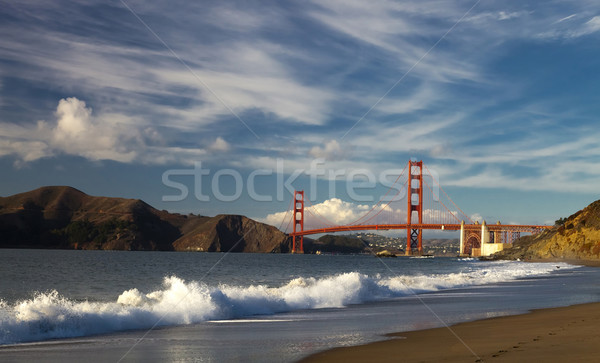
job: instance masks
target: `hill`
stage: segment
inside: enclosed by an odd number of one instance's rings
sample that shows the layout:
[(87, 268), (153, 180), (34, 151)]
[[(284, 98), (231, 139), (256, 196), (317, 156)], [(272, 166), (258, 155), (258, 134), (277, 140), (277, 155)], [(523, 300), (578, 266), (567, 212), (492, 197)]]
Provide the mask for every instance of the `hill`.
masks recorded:
[[(336, 235), (326, 235), (311, 243), (305, 242), (305, 253), (314, 253), (317, 251), (325, 252), (348, 253), (375, 253), (383, 251), (389, 251), (399, 255), (403, 255), (406, 244), (406, 237), (394, 237), (386, 236), (368, 231), (350, 234)], [(459, 248), (459, 239), (431, 239), (423, 239), (423, 245), (424, 253), (436, 256), (445, 257), (455, 257)]]
[(6, 197), (0, 197), (0, 247), (21, 248), (56, 248), (79, 249), (189, 251), (222, 251), (249, 252), (287, 252), (289, 248), (289, 238), (274, 227), (266, 225), (238, 215), (220, 215), (213, 217), (175, 214), (158, 210), (138, 199), (128, 199), (90, 196), (76, 189), (66, 186), (43, 187), (32, 191)]
[(315, 240), (305, 239), (304, 248), (304, 253), (316, 253), (316, 251), (331, 253), (361, 253), (368, 250), (367, 245), (360, 239), (350, 235), (325, 235)]
[(518, 239), (513, 246), (492, 256), (493, 259), (569, 259), (600, 260), (600, 199), (572, 215), (565, 220), (561, 219), (553, 228), (537, 235), (527, 236)]
[(193, 219), (182, 226), (183, 235), (173, 242), (174, 249), (178, 251), (208, 251), (257, 252), (290, 252), (289, 237), (275, 227), (255, 221), (244, 216), (236, 215), (218, 215), (207, 219)]
[[(387, 251), (399, 255), (403, 255), (406, 244), (406, 237), (389, 237), (370, 232), (364, 233), (328, 235), (324, 235), (316, 240), (311, 240), (305, 237), (304, 244), (304, 252), (309, 254), (318, 252), (333, 253), (364, 253), (371, 254), (383, 251)], [(459, 239), (424, 239), (423, 242), (424, 253), (439, 256), (448, 256), (455, 257), (457, 253), (459, 243)]]

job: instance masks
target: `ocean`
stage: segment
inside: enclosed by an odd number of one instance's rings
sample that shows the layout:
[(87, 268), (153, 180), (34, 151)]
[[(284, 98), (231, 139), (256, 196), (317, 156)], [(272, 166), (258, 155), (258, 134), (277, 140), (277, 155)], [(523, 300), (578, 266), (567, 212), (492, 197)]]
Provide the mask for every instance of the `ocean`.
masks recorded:
[(0, 361), (99, 361), (222, 362), (292, 362), (312, 353), (337, 346), (355, 345), (385, 339), (384, 334), (449, 325), (459, 322), (526, 312), (531, 309), (600, 301), (600, 269), (557, 263), (536, 263), (449, 258), (377, 258), (365, 255), (304, 255), (42, 250), (20, 250), (0, 249)]

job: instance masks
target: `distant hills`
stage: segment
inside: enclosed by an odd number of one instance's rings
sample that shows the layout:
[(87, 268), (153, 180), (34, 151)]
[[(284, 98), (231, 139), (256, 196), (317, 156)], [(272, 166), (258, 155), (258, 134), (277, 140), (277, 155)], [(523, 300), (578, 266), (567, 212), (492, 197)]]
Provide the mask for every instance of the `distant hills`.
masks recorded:
[[(307, 240), (305, 237), (304, 248), (305, 253), (317, 253), (317, 251), (324, 253), (361, 253), (374, 254), (382, 251), (386, 251), (396, 255), (404, 255), (404, 249), (406, 245), (406, 237), (388, 237), (375, 233), (369, 232), (367, 233), (361, 233), (334, 235), (324, 235), (316, 240)], [(423, 243), (424, 253), (442, 257), (456, 257), (459, 246), (459, 239), (423, 239)]]
[(370, 253), (368, 246), (363, 240), (351, 235), (325, 235), (315, 240), (305, 239), (304, 246), (304, 253), (318, 253), (316, 251), (328, 253)]
[(504, 250), (491, 257), (495, 259), (572, 259), (595, 260), (600, 259), (600, 199), (572, 215), (566, 219), (560, 219), (553, 228), (536, 235), (522, 237), (515, 242), (512, 247)]
[(290, 248), (289, 237), (276, 228), (239, 215), (218, 215), (214, 217), (175, 214), (158, 210), (138, 199), (131, 199), (90, 196), (74, 188), (66, 186), (50, 186), (7, 197), (0, 197), (0, 248), (53, 248), (76, 249), (128, 250), (193, 251), (276, 252), (288, 252)]

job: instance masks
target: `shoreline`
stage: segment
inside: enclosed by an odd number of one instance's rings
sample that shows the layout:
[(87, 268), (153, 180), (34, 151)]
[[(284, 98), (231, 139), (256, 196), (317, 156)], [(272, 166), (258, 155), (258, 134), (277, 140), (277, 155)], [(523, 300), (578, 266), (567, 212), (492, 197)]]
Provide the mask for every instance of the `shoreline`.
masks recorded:
[(600, 260), (575, 259), (550, 258), (552, 259), (537, 259), (523, 260), (523, 262), (547, 263), (561, 262), (573, 265), (583, 266), (590, 267), (600, 267)]
[[(228, 324), (206, 323), (164, 327), (154, 331), (132, 352), (131, 360), (148, 361), (166, 361), (177, 357), (182, 360), (207, 360), (211, 357), (232, 361), (245, 357), (251, 360), (270, 362), (295, 361), (332, 347), (392, 339), (396, 341), (408, 337), (403, 333), (383, 335), (390, 332), (413, 331), (438, 326), (426, 308), (414, 299), (401, 299), (400, 303), (383, 301), (379, 304), (361, 304), (344, 309), (326, 309), (307, 312), (293, 312), (285, 316), (267, 317), (264, 322), (232, 321)], [(428, 303), (440, 305), (436, 310), (443, 321), (454, 324), (464, 320), (463, 312), (472, 319), (482, 319), (503, 314), (523, 314), (535, 309), (599, 301), (600, 291), (596, 282), (600, 279), (600, 270), (588, 267), (572, 269), (552, 261), (543, 261), (551, 264), (500, 264), (500, 272), (523, 269), (527, 272), (522, 282), (499, 283), (495, 286), (471, 286), (447, 294), (443, 291), (422, 295)], [(69, 338), (70, 345), (56, 344), (38, 343), (24, 347), (20, 345), (5, 349), (0, 348), (0, 358), (16, 362), (28, 362), (40, 356), (55, 357), (54, 361), (74, 362), (87, 359), (91, 363), (97, 361), (115, 361), (122, 357), (140, 337), (138, 330)], [(432, 337), (421, 348), (410, 343), (399, 356), (397, 349), (390, 353), (377, 353), (355, 360), (384, 361), (388, 358), (411, 361), (404, 352), (430, 350), (444, 351), (438, 342), (452, 343), (458, 340), (446, 329), (446, 336)], [(527, 278), (535, 271), (557, 272), (555, 278)], [(172, 261), (192, 262), (216, 260), (220, 256), (204, 256), (211, 259), (176, 259)], [(377, 264), (375, 259), (352, 257), (355, 262)], [(124, 259), (134, 266), (139, 262), (147, 263), (146, 258)], [(236, 256), (233, 261), (258, 261), (253, 257)], [(122, 255), (106, 256), (111, 261), (121, 262)], [(143, 285), (135, 284), (142, 291), (153, 291)], [(256, 341), (270, 342), (266, 346), (256, 345)], [(487, 272), (487, 263), (476, 263)], [(124, 289), (116, 284), (114, 290), (120, 293)], [(429, 360), (436, 361), (447, 356), (442, 355)], [(461, 361), (470, 360), (468, 356), (455, 359)], [(288, 259), (277, 259), (283, 264), (288, 264)], [(420, 265), (427, 269), (431, 261)], [(134, 275), (146, 270), (135, 269)], [(44, 253), (30, 256), (45, 257)], [(288, 347), (284, 352), (278, 347)], [(338, 260), (346, 265), (347, 260)], [(298, 318), (307, 323), (298, 323)], [(482, 355), (478, 347), (475, 352)], [(508, 350), (503, 347), (496, 350)]]
[[(391, 339), (356, 346), (340, 347), (334, 348), (308, 356), (298, 361), (304, 363), (327, 362), (362, 362), (366, 361), (387, 362), (396, 362), (400, 360), (404, 362), (483, 362), (492, 361), (496, 362), (531, 361), (560, 362), (575, 360), (582, 362), (596, 362), (600, 344), (600, 302), (594, 302), (553, 308), (534, 309), (522, 314), (505, 316), (460, 323), (451, 326), (414, 331), (391, 333), (384, 335)], [(533, 259), (522, 262), (549, 263), (559, 262), (588, 267), (600, 267), (600, 260), (556, 259)]]
[(597, 362), (600, 347), (600, 302), (555, 308), (537, 309), (523, 314), (498, 317), (457, 324), (447, 328), (438, 328), (388, 334), (391, 339), (357, 346), (335, 348), (309, 356), (299, 361), (304, 363), (321, 362), (362, 362), (366, 361), (383, 362), (442, 362), (529, 362), (533, 361), (556, 362), (572, 361), (585, 362)]

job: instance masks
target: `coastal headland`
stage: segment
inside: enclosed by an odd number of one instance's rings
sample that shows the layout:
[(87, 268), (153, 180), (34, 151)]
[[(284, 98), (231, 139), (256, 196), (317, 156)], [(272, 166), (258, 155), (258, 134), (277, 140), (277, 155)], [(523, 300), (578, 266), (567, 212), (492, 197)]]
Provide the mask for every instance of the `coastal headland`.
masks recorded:
[(600, 261), (600, 200), (594, 202), (568, 217), (557, 221), (554, 227), (539, 234), (521, 237), (511, 247), (492, 255), (490, 259), (525, 260), (529, 261), (533, 260), (546, 261), (567, 260), (571, 263), (581, 261)]

